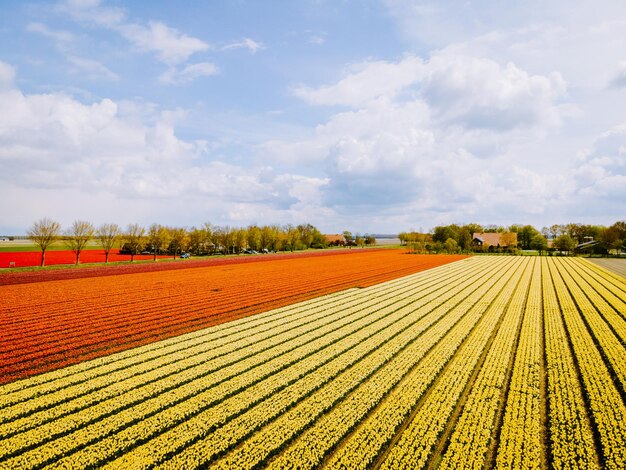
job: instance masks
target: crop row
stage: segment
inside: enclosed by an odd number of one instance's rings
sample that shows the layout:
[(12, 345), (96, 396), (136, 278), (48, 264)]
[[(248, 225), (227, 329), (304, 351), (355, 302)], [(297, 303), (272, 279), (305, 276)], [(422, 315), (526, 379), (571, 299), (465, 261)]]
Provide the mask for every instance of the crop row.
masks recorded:
[[(79, 279), (84, 278), (165, 271), (183, 269), (263, 262), (270, 260), (282, 260), (294, 258), (333, 256), (340, 254), (361, 254), (368, 251), (378, 250), (376, 247), (356, 250), (322, 250), (275, 254), (259, 256), (234, 256), (199, 258), (182, 261), (172, 261), (170, 256), (157, 255), (160, 262), (111, 264), (95, 266), (83, 266), (79, 269), (64, 269), (25, 271), (3, 271), (0, 277), (0, 285), (9, 285), (56, 280)], [(19, 266), (16, 259), (9, 259), (15, 256), (23, 256), (18, 252), (0, 252), (0, 268), (7, 267), (10, 261), (16, 261), (16, 266)], [(136, 255), (134, 260), (153, 260), (153, 255)], [(117, 259), (114, 261), (129, 261), (130, 255), (123, 255), (123, 259)], [(27, 256), (40, 255), (40, 253), (25, 252)], [(37, 258), (38, 263), (28, 262), (32, 265), (38, 265), (41, 258)], [(46, 256), (46, 265), (55, 264), (50, 262)], [(74, 256), (69, 263), (75, 263)], [(85, 261), (81, 254), (81, 263)], [(94, 260), (95, 262), (104, 261), (103, 260)]]
[[(164, 421), (162, 415), (145, 421), (123, 433), (126, 441), (133, 441), (129, 436), (142, 436), (141, 442), (148, 436), (162, 432), (142, 446), (125, 455), (112, 465), (123, 467), (134, 461), (150, 461), (162, 459), (174, 449), (178, 452), (195, 442), (204, 449), (203, 455), (210, 458), (211, 452), (219, 453), (240, 436), (244, 436), (265, 420), (275, 417), (296, 401), (322, 385), (324, 381), (335, 380), (332, 373), (340, 373), (346, 367), (361, 358), (364, 347), (370, 348), (379, 354), (386, 348), (396, 348), (405, 343), (397, 338), (384, 345), (389, 335), (396, 335), (395, 330), (400, 327), (407, 328), (401, 321), (350, 351), (316, 370), (310, 369), (312, 373), (303, 381), (307, 368), (300, 362), (292, 368), (282, 371), (274, 377), (270, 377), (217, 406), (200, 407), (191, 402), (179, 407), (166, 410), (166, 415), (171, 417), (171, 422), (181, 424), (177, 427), (158, 425)], [(413, 311), (415, 304), (431, 302), (443, 294), (436, 290), (422, 299), (422, 302), (414, 301), (398, 310), (396, 314), (407, 315), (412, 323), (419, 319)], [(85, 457), (90, 465), (94, 464), (94, 456), (102, 455), (97, 452), (105, 442), (71, 459)], [(379, 303), (375, 308), (378, 317), (384, 313), (384, 304)], [(210, 435), (210, 442), (201, 442), (206, 435)], [(412, 332), (403, 332), (399, 337), (404, 338)], [(311, 357), (311, 362), (320, 360), (316, 357)], [(194, 455), (192, 451), (181, 455)], [(363, 338), (357, 338), (357, 343), (361, 342)], [(109, 447), (105, 453), (111, 454)], [(221, 427), (215, 428), (221, 423)]]
[[(484, 292), (474, 290), (462, 292), (440, 304), (434, 313), (441, 319), (427, 334), (412, 343), (409, 347), (378, 371), (375, 375), (359, 384), (354, 390), (342, 397), (339, 402), (311, 426), (311, 418), (305, 410), (298, 413), (299, 420), (293, 424), (289, 414), (276, 421), (283, 426), (277, 430), (275, 423), (263, 429), (249, 440), (217, 464), (223, 468), (256, 465), (254, 458), (266, 459), (271, 456), (273, 450), (283, 447), (289, 435), (300, 434), (299, 438), (284, 449), (279, 458), (273, 465), (279, 468), (290, 461), (301, 462), (301, 467), (312, 466), (320, 462), (337, 441), (361, 421), (368, 412), (378, 405), (381, 399), (388, 393), (406, 385), (407, 374), (417, 377), (432, 377), (432, 373), (441, 367), (441, 363), (445, 363), (447, 353), (452, 354), (456, 343), (463, 336), (467, 334), (466, 324), (475, 320), (478, 315), (468, 311), (462, 306), (465, 301), (473, 296), (483, 297)], [(326, 400), (311, 398), (313, 408), (325, 405), (330, 407), (338, 385), (334, 382), (327, 387), (328, 396), (322, 397)], [(389, 408), (397, 412), (406, 401), (406, 396), (401, 404), (392, 400), (388, 402)], [(358, 455), (363, 465), (367, 460), (367, 451), (361, 451), (351, 456)], [(442, 345), (445, 349), (432, 353), (428, 351), (436, 345)], [(307, 426), (303, 433), (299, 430), (298, 424), (303, 424)], [(486, 277), (495, 279), (496, 272)], [(351, 461), (347, 466), (352, 467), (355, 463)], [(423, 364), (424, 369), (415, 366)], [(457, 305), (453, 312), (449, 310)]]
[[(164, 396), (160, 396), (156, 399), (148, 400), (151, 395), (147, 392), (142, 395), (142, 391), (131, 387), (127, 393), (129, 400), (134, 400), (134, 409), (138, 414), (127, 412), (121, 418), (112, 412), (121, 404), (123, 405), (124, 395), (119, 396), (119, 389), (116, 382), (111, 385), (116, 393), (110, 393), (111, 398), (98, 403), (98, 407), (107, 408), (99, 413), (97, 407), (84, 408), (84, 413), (61, 413), (67, 417), (63, 420), (49, 421), (49, 425), (42, 428), (36, 420), (44, 414), (46, 420), (55, 409), (48, 409), (36, 415), (30, 415), (26, 418), (30, 423), (31, 430), (27, 433), (14, 436), (8, 443), (13, 443), (12, 448), (17, 449), (20, 442), (28, 442), (31, 447), (38, 442), (47, 441), (52, 452), (62, 450), (58, 440), (50, 440), (54, 435), (67, 436), (66, 441), (78, 448), (84, 441), (78, 440), (74, 434), (67, 434), (73, 429), (72, 426), (81, 426), (81, 414), (92, 420), (96, 417), (101, 416), (105, 418), (93, 423), (89, 432), (93, 432), (94, 428), (106, 426), (102, 431), (95, 434), (99, 437), (105, 436), (110, 432), (105, 429), (116, 429), (119, 420), (129, 423), (140, 420), (145, 416), (147, 410), (151, 405), (157, 412), (163, 403), (172, 404), (167, 400), (163, 400)], [(248, 370), (257, 380), (270, 372), (263, 373), (258, 370), (262, 368), (270, 369), (289, 362), (280, 353), (281, 342), (275, 337), (267, 338), (269, 342), (279, 344), (268, 351), (263, 351), (263, 342), (258, 338), (251, 351), (247, 348), (243, 349), (244, 353), (252, 356), (252, 363), (248, 366), (244, 357), (230, 360), (231, 368), (230, 376), (232, 380), (225, 382), (216, 382), (222, 387), (217, 391), (211, 391), (216, 398), (212, 401), (229, 394), (224, 391), (229, 387), (237, 389), (234, 384), (238, 382), (245, 384), (246, 377), (239, 374)], [(313, 341), (325, 334), (339, 334), (342, 323), (348, 325), (350, 329), (357, 329), (359, 325), (355, 322), (354, 314), (351, 318), (346, 307), (339, 302), (338, 308), (330, 309), (333, 318), (327, 319), (328, 314), (324, 308), (317, 313), (308, 311), (314, 318), (319, 317), (317, 324), (301, 326), (297, 328), (289, 328), (290, 325), (284, 325), (282, 334), (291, 336), (298, 343), (312, 347), (321, 347), (331, 341), (327, 336), (325, 342)], [(409, 297), (410, 302), (415, 304), (415, 280), (410, 288), (404, 288), (408, 292), (403, 295), (400, 286), (409, 281), (405, 280), (392, 281), (393, 286), (385, 285), (376, 286), (369, 291), (366, 299), (364, 290), (352, 291), (352, 295), (357, 296), (360, 301), (354, 303), (353, 309), (357, 312), (371, 308), (378, 314), (372, 317), (372, 312), (369, 311), (370, 321), (380, 320), (380, 309), (385, 307), (385, 300), (376, 295), (376, 291), (384, 291), (387, 298), (386, 302), (392, 307), (405, 297)], [(175, 396), (190, 397), (198, 401), (198, 392), (208, 387), (206, 376), (201, 376), (199, 381), (192, 377), (193, 381), (182, 387), (169, 387), (170, 392), (162, 394), (173, 400)], [(417, 282), (417, 285), (430, 283), (434, 287), (431, 297), (442, 295), (440, 291), (446, 284), (436, 284), (427, 279), (423, 282)], [(22, 454), (23, 461), (32, 461), (33, 455), (41, 452), (39, 448), (33, 452)], [(158, 393), (161, 381), (149, 383), (144, 389), (151, 388)], [(62, 389), (52, 396), (53, 400), (67, 393), (67, 389)], [(181, 380), (180, 374), (171, 374), (166, 377), (173, 381)], [(76, 399), (69, 403), (61, 403), (60, 407), (76, 406)], [(210, 343), (203, 343), (208, 352), (212, 350)], [(310, 339), (304, 335), (306, 327), (310, 332)], [(295, 346), (287, 345), (283, 348), (296, 350)], [(322, 329), (321, 324), (327, 324), (327, 332)], [(252, 354), (256, 348), (262, 351), (258, 354)], [(238, 349), (233, 353), (241, 355), (242, 350)], [(216, 362), (225, 361), (224, 357), (219, 357)], [(224, 368), (220, 368), (217, 372), (224, 374)], [(86, 400), (96, 400), (90, 396), (86, 396)], [(214, 359), (213, 363), (209, 362), (213, 367), (217, 367)], [(189, 406), (189, 402), (182, 402), (185, 407)], [(111, 424), (114, 428), (106, 428), (107, 424)], [(296, 362), (299, 357), (295, 357), (291, 362)], [(268, 363), (263, 364), (263, 356)], [(255, 363), (259, 366), (251, 370)], [(20, 413), (24, 414), (25, 410), (21, 408)], [(206, 361), (201, 361), (200, 368)], [(23, 406), (29, 402), (19, 403)], [(63, 422), (68, 422), (64, 428)], [(19, 425), (26, 425), (23, 421)], [(133, 380), (131, 375), (128, 380)], [(253, 333), (254, 329), (248, 333)], [(189, 392), (184, 391), (189, 388)], [(137, 373), (136, 369), (133, 374)], [(12, 410), (12, 406), (8, 411)]]
[(413, 257), (394, 250), (379, 250), (350, 255), (321, 256), (151, 273), (26, 284), (0, 287), (0, 311), (7, 314), (0, 317), (0, 326), (5, 334), (0, 341), (0, 381), (5, 382), (149, 343), (321, 295), (353, 287), (373, 284), (419, 271), (458, 259), (458, 257)]
[[(604, 468), (622, 469), (626, 467), (626, 406), (623, 399), (612, 380), (607, 366), (603, 360), (600, 352), (596, 347), (591, 335), (587, 329), (575, 302), (576, 296), (572, 297), (567, 290), (568, 286), (565, 281), (565, 271), (560, 263), (555, 263), (550, 268), (555, 289), (569, 334), (570, 341), (581, 372), (582, 383), (592, 411), (592, 418), (595, 423), (600, 439)], [(619, 351), (604, 350), (609, 354), (609, 363), (616, 359), (612, 354), (620, 355), (622, 364), (624, 360), (624, 348), (622, 344)], [(595, 333), (597, 340), (603, 343), (610, 341), (610, 332), (600, 331)], [(595, 307), (582, 311), (588, 318), (595, 315)], [(569, 283), (569, 287), (574, 288), (573, 283)]]
[[(40, 404), (44, 395), (61, 392), (67, 396), (76, 396), (99, 388), (99, 384), (118, 383), (124, 376), (131, 377), (182, 359), (187, 360), (209, 348), (214, 358), (238, 349), (247, 349), (263, 340), (275, 341), (275, 336), (281, 334), (286, 330), (304, 326), (308, 322), (317, 320), (319, 315), (334, 315), (333, 309), (348, 309), (363, 302), (364, 296), (353, 295), (356, 291), (346, 291), (339, 293), (307, 301), (300, 304), (282, 308), (262, 315), (249, 317), (216, 326), (208, 330), (203, 330), (102, 358), (38, 376), (26, 381), (15, 382), (4, 386), (7, 393), (1, 397), (0, 408), (26, 400), (37, 394)], [(376, 297), (387, 295), (397, 296), (397, 290), (410, 281), (398, 280), (370, 288), (367, 301), (377, 302)], [(441, 282), (454, 281), (455, 277), (444, 268), (441, 274), (431, 276), (414, 287), (420, 288), (429, 287)], [(444, 285), (438, 285), (436, 289), (445, 289)], [(363, 310), (368, 305), (360, 305)], [(53, 399), (45, 398), (53, 403)]]
[(451, 435), (449, 444), (441, 462), (441, 468), (481, 468), (486, 460), (493, 437), (492, 432), (497, 429), (496, 422), (501, 407), (511, 359), (515, 346), (519, 342), (518, 333), (520, 324), (527, 311), (527, 295), (531, 288), (533, 262), (527, 262), (515, 291), (503, 299), (510, 298), (508, 305), (494, 304), (493, 308), (507, 312), (502, 318), (496, 334), (481, 366)]
[(542, 393), (543, 343), (541, 269), (540, 262), (536, 261), (534, 265), (522, 322), (514, 365), (512, 370), (505, 413), (503, 417), (497, 457), (497, 467), (504, 469), (517, 469), (521, 468), (534, 469), (545, 468), (546, 464), (542, 438), (544, 434), (543, 425)]
[[(518, 285), (519, 270), (507, 278), (501, 278), (495, 287), (500, 295), (490, 303), (482, 320), (452, 358), (449, 365), (429, 390), (428, 394), (410, 418), (408, 424), (382, 463), (381, 468), (423, 468), (428, 462), (432, 454), (432, 450), (436, 447), (440, 436), (444, 431), (451, 415), (474, 369), (490, 339), (496, 332), (512, 296), (516, 297), (515, 292)], [(463, 457), (471, 461), (473, 456), (469, 454)], [(513, 316), (514, 322), (519, 318), (519, 314)], [(521, 262), (514, 266), (519, 269)], [(525, 285), (521, 290), (525, 292)]]
[[(0, 468), (204, 468), (315, 468), (424, 468), (434, 466), (445, 468), (626, 467), (626, 319), (626, 282), (585, 261), (534, 257), (475, 257), (360, 289), (348, 289), (239, 319), (0, 386)], [(362, 264), (361, 269), (371, 275), (377, 270)]]

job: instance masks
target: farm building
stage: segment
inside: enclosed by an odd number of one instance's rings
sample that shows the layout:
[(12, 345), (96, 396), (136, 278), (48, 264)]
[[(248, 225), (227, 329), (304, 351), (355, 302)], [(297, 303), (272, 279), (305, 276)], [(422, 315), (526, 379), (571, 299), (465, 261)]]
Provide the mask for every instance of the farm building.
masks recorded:
[(475, 246), (484, 246), (492, 248), (503, 248), (501, 249), (513, 248), (517, 246), (517, 234), (513, 232), (504, 232), (502, 233), (474, 233), (472, 239), (472, 244)]
[(326, 243), (330, 246), (345, 246), (346, 242), (345, 238), (343, 234), (325, 234), (324, 236)]

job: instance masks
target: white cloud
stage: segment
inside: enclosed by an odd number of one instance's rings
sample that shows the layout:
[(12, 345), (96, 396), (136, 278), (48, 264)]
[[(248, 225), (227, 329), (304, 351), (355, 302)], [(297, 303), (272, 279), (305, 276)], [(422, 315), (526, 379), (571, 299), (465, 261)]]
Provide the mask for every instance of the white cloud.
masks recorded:
[(427, 62), (415, 56), (409, 56), (397, 62), (373, 61), (352, 65), (337, 83), (314, 88), (300, 86), (292, 92), (309, 103), (317, 105), (342, 105), (354, 107), (366, 107), (376, 100), (403, 100), (419, 97), (428, 103), (433, 114), (444, 122), (461, 125), (469, 128), (494, 127), (506, 130), (518, 126), (559, 126), (563, 112), (558, 101), (566, 95), (566, 83), (558, 72), (547, 75), (531, 75), (511, 62), (501, 65), (492, 60), (454, 52), (445, 49), (437, 52)]
[(572, 178), (576, 185), (574, 195), (581, 199), (588, 198), (603, 200), (602, 204), (611, 203), (620, 203), (622, 214), (626, 214), (626, 123), (623, 123), (604, 133), (595, 141), (591, 149), (583, 154), (580, 158), (576, 160), (572, 169)]
[(192, 54), (208, 50), (210, 46), (205, 42), (197, 38), (185, 34), (159, 21), (149, 21), (147, 25), (129, 21), (125, 10), (118, 7), (102, 6), (99, 1), (63, 1), (58, 6), (59, 10), (70, 15), (75, 20), (109, 29), (119, 33), (139, 50), (145, 52), (153, 52), (161, 62), (171, 65), (179, 64), (186, 61)]
[(315, 89), (303, 86), (297, 87), (292, 91), (295, 95), (312, 104), (321, 105), (344, 105), (358, 107), (378, 98), (383, 97), (392, 98), (403, 89), (417, 82), (423, 72), (423, 63), (421, 58), (410, 56), (397, 63), (382, 61), (370, 61), (351, 65), (346, 71), (344, 77), (335, 84), (323, 86)]
[(61, 0), (57, 5), (57, 9), (61, 12), (67, 14), (76, 20), (88, 23), (96, 24), (102, 27), (112, 28), (118, 26), (126, 20), (127, 16), (126, 12), (123, 8), (107, 6), (102, 6), (100, 0)]
[(9, 64), (4, 62), (0, 61), (0, 91), (8, 89), (12, 87), (15, 76), (15, 68)]
[(524, 125), (539, 126), (543, 125), (558, 126), (561, 120), (558, 100), (565, 96), (566, 88), (565, 82), (558, 72), (553, 72), (547, 76), (531, 75), (510, 62), (503, 66), (492, 60), (451, 53), (445, 50), (435, 54), (429, 61), (424, 78), (420, 84), (422, 94), (441, 118), (449, 122), (458, 122), (467, 127), (482, 127), (506, 129)]
[(567, 187), (558, 175), (537, 171), (535, 166), (544, 156), (524, 155), (528, 141), (540, 142), (562, 125), (567, 96), (565, 82), (559, 74), (533, 75), (511, 63), (501, 64), (492, 60), (443, 48), (425, 61), (415, 56), (408, 56), (396, 62), (370, 61), (355, 66), (335, 83), (316, 88), (300, 87), (295, 93), (312, 104), (351, 106), (353, 110), (333, 114), (306, 139), (283, 142), (277, 141), (267, 142), (262, 150), (264, 155), (274, 155), (282, 163), (322, 165), (327, 181), (320, 189), (324, 204), (333, 209), (339, 217), (367, 218), (371, 214), (379, 214), (379, 220), (405, 221), (407, 227), (415, 217), (427, 218), (431, 224), (483, 220), (493, 223), (512, 223), (502, 219), (516, 213), (523, 218), (545, 213), (549, 201), (561, 201), (567, 196)]
[(80, 73), (92, 79), (98, 79), (103, 78), (112, 81), (118, 81), (119, 77), (118, 75), (99, 62), (91, 59), (83, 58), (73, 55), (69, 55), (67, 58), (68, 62), (74, 66)]
[(192, 54), (209, 49), (209, 45), (202, 40), (183, 34), (159, 21), (150, 21), (147, 27), (139, 24), (126, 24), (119, 27), (120, 33), (140, 50), (156, 53), (159, 60), (167, 64), (177, 64), (186, 61)]
[[(215, 223), (286, 222), (297, 219), (302, 210), (313, 210), (317, 214), (329, 214), (320, 204), (320, 189), (327, 182), (322, 178), (275, 171), (268, 167), (224, 162), (209, 154), (210, 142), (181, 139), (175, 127), (188, 118), (184, 110), (163, 111), (141, 103), (118, 103), (108, 98), (85, 104), (63, 93), (25, 94), (11, 85), (14, 68), (0, 61), (0, 75), (8, 76), (7, 87), (0, 92), (0, 108), (12, 110), (0, 116), (0, 200), (11, 200), (13, 211), (0, 213), (0, 227), (26, 227), (39, 217), (51, 216), (66, 225), (79, 216), (98, 224), (106, 221), (150, 223), (157, 217), (167, 223), (203, 223), (209, 213)], [(319, 224), (321, 215), (314, 219)]]
[(246, 49), (253, 54), (260, 50), (265, 48), (263, 44), (259, 42), (253, 40), (249, 38), (243, 38), (243, 39), (228, 44), (222, 47), (223, 50)]
[(212, 76), (218, 74), (219, 70), (214, 64), (206, 62), (201, 63), (191, 64), (185, 66), (180, 70), (174, 67), (170, 68), (159, 77), (160, 81), (169, 84), (185, 84), (202, 77)]
[(43, 35), (44, 37), (52, 39), (55, 43), (58, 49), (65, 57), (68, 62), (71, 66), (70, 71), (74, 73), (78, 73), (90, 79), (103, 79), (111, 81), (119, 81), (119, 76), (99, 61), (92, 59), (78, 56), (73, 51), (76, 39), (74, 34), (67, 31), (59, 30), (52, 30), (42, 23), (32, 22), (27, 25), (27, 31)]
[(41, 23), (37, 22), (31, 22), (27, 25), (26, 29), (28, 32), (37, 33), (52, 39), (60, 44), (64, 44), (72, 42), (75, 39), (73, 34), (67, 31), (57, 30), (59, 31), (51, 30), (45, 25)]
[(324, 45), (326, 43), (327, 39), (327, 35), (325, 32), (321, 32), (323, 33), (311, 34), (309, 38), (308, 42), (313, 45), (318, 46)]

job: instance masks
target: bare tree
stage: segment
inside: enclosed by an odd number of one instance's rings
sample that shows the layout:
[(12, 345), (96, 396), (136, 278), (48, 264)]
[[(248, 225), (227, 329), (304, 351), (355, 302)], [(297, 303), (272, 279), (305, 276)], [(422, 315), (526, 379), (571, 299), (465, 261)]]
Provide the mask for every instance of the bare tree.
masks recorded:
[(111, 223), (101, 225), (98, 229), (96, 235), (105, 253), (105, 263), (108, 263), (109, 259), (109, 254), (119, 241), (121, 234), (121, 229), (117, 224)]
[(131, 262), (135, 261), (134, 260), (134, 256), (139, 253), (142, 247), (144, 241), (145, 229), (137, 224), (130, 224), (127, 231), (124, 235), (125, 244), (126, 248), (130, 251), (131, 257)]
[(66, 231), (64, 239), (66, 244), (75, 254), (75, 264), (78, 265), (80, 260), (80, 255), (89, 241), (94, 237), (95, 230), (93, 225), (90, 222), (77, 220), (73, 223), (71, 228)]
[(41, 258), (41, 266), (45, 266), (45, 253), (51, 244), (58, 239), (60, 232), (60, 225), (59, 223), (48, 218), (44, 218), (34, 223), (27, 233), (29, 238), (40, 247), (42, 253)]

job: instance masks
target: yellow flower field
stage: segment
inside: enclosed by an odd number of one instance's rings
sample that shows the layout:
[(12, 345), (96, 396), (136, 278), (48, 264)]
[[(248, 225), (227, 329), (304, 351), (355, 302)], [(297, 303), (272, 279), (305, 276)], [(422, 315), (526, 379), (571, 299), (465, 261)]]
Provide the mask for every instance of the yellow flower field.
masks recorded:
[(626, 280), (584, 260), (572, 258), (482, 256), (470, 258), (369, 287), (345, 290), (0, 386), (0, 469), (32, 468), (310, 468), (626, 468)]

